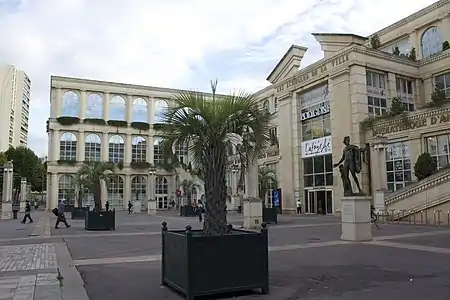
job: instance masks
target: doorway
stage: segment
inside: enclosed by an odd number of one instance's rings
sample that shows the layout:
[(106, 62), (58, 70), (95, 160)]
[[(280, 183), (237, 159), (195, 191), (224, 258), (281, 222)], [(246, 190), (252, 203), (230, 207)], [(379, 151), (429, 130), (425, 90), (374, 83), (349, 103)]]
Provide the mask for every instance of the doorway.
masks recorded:
[(304, 195), (305, 214), (319, 214), (324, 215), (329, 214), (333, 214), (333, 210), (332, 191), (328, 190), (305, 190)]

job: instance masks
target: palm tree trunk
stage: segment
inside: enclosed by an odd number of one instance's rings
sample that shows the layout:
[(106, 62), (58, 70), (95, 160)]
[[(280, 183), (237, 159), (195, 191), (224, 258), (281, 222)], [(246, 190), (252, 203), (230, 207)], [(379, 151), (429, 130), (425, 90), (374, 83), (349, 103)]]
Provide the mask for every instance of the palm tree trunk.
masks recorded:
[(227, 193), (226, 188), (225, 170), (226, 168), (226, 154), (225, 149), (222, 149), (214, 145), (210, 145), (208, 149), (205, 151), (207, 162), (206, 161), (205, 191), (206, 205), (205, 220), (203, 226), (204, 233), (207, 235), (224, 235), (227, 231), (227, 220), (225, 210)]
[(100, 182), (96, 182), (98, 183), (94, 184), (94, 188), (93, 195), (94, 197), (95, 211), (101, 211), (101, 186)]

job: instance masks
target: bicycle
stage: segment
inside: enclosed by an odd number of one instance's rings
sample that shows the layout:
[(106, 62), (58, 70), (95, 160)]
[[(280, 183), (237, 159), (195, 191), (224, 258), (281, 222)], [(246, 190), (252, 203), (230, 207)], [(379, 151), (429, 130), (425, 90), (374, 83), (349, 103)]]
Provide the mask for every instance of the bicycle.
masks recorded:
[(375, 212), (375, 208), (371, 205), (370, 211), (371, 223), (374, 223), (378, 228), (378, 216)]

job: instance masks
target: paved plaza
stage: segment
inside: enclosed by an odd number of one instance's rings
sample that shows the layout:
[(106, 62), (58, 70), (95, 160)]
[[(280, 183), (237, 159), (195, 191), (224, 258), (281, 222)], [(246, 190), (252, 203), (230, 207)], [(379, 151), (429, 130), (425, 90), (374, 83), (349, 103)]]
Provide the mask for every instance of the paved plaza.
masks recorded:
[[(280, 216), (279, 225), (269, 225), (270, 284), (271, 294), (243, 293), (202, 299), (276, 299), (283, 300), (306, 299), (430, 299), (450, 299), (450, 227), (445, 227), (399, 224), (380, 224), (379, 228), (373, 227), (374, 241), (360, 243), (340, 241), (340, 221), (337, 217), (317, 216)], [(99, 300), (184, 299), (166, 287), (160, 287), (160, 230), (162, 221), (167, 221), (169, 229), (184, 228), (187, 224), (199, 229), (201, 225), (196, 218), (179, 217), (173, 211), (150, 217), (146, 213), (131, 215), (121, 212), (117, 213), (117, 231), (84, 231), (84, 221), (70, 220), (71, 228), (53, 229), (55, 219), (48, 213), (34, 213), (35, 223), (22, 225), (18, 220), (0, 221), (0, 300), (61, 300)], [(233, 226), (239, 227), (243, 225), (242, 215), (230, 213), (228, 219)]]

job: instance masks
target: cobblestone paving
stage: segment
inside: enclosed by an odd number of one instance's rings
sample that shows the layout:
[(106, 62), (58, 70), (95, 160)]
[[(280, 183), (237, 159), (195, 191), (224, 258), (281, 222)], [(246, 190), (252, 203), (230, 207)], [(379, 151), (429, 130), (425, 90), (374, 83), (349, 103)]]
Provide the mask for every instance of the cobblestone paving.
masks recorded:
[(13, 271), (22, 271), (40, 269), (56, 268), (57, 264), (56, 253), (54, 244), (48, 243), (42, 244), (35, 244), (12, 246), (4, 246), (0, 247), (0, 272)]
[(4, 277), (0, 278), (0, 300), (58, 300), (63, 299), (59, 281), (57, 278), (58, 273), (38, 273), (40, 274), (32, 275), (18, 276)]

